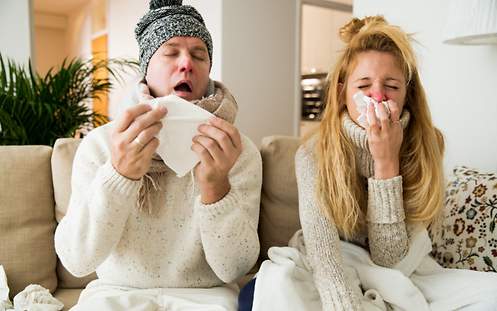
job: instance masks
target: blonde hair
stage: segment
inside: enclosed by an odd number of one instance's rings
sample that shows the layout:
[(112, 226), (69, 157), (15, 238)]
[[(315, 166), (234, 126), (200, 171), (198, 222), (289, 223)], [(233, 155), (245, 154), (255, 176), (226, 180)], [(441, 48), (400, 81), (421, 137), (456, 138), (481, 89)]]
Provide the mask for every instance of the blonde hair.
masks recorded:
[(355, 161), (355, 146), (345, 133), (342, 124), (342, 119), (346, 108), (344, 103), (348, 76), (355, 66), (356, 58), (359, 53), (372, 50), (391, 53), (397, 60), (405, 76), (407, 87), (404, 109), (408, 110), (411, 116), (400, 151), (400, 173), (403, 178), (403, 196), (407, 222), (412, 223), (418, 222), (427, 225), (433, 221), (439, 213), (443, 205), (444, 183), (442, 166), (444, 143), (441, 132), (433, 125), (424, 90), (421, 84), (413, 51), (410, 45), (409, 36), (397, 26), (389, 25), (383, 17), (375, 16), (362, 19), (354, 18), (340, 29), (340, 37), (347, 45), (340, 57), (334, 70), (329, 73), (326, 103), (317, 137), (316, 154), (318, 166), (317, 193), (323, 213), (335, 223), (340, 234), (349, 239), (355, 237), (366, 225), (366, 211), (367, 200), (365, 186)]

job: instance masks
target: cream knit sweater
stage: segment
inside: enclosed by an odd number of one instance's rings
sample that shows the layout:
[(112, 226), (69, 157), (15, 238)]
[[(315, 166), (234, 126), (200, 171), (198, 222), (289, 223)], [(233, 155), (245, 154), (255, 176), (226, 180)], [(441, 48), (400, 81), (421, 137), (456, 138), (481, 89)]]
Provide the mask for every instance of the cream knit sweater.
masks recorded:
[(224, 198), (213, 204), (205, 205), (200, 202), (199, 187), (194, 184), (194, 175), (189, 175), (179, 178), (169, 169), (157, 182), (158, 191), (152, 190), (151, 201), (158, 206), (153, 214), (137, 210), (137, 197), (142, 181), (134, 181), (121, 176), (110, 163), (110, 131), (113, 123), (94, 129), (80, 144), (73, 163), (72, 194), (68, 211), (58, 226), (55, 235), (55, 245), (57, 253), (64, 266), (75, 276), (84, 276), (96, 270), (98, 277), (109, 284), (141, 288), (172, 287), (213, 287), (234, 281), (247, 273), (256, 262), (259, 252), (259, 241), (257, 232), (262, 176), (262, 164), (260, 154), (254, 144), (242, 135), (243, 151), (229, 174), (231, 190)]
[[(322, 301), (323, 310), (360, 310), (359, 298), (354, 295), (344, 276), (342, 257), (339, 248), (339, 242), (340, 236), (334, 223), (328, 220), (319, 208), (315, 190), (317, 171), (314, 154), (315, 140), (311, 139), (308, 143), (300, 147), (296, 155), (296, 171), (299, 195), (299, 211), (308, 259), (313, 269), (314, 279)], [(374, 172), (374, 164), (368, 147), (366, 131), (354, 123), (346, 113), (343, 120), (343, 126), (346, 133), (356, 146), (356, 160), (362, 176), (367, 179), (368, 189), (368, 200), (367, 213), (368, 229), (363, 235), (352, 242), (361, 245), (370, 251), (372, 259), (378, 265), (389, 267), (393, 266), (404, 257), (408, 249), (408, 237), (406, 227), (402, 196), (402, 177), (398, 176), (387, 180), (377, 180), (373, 178)], [(404, 129), (408, 125), (409, 115), (407, 111), (402, 114), (401, 123)]]

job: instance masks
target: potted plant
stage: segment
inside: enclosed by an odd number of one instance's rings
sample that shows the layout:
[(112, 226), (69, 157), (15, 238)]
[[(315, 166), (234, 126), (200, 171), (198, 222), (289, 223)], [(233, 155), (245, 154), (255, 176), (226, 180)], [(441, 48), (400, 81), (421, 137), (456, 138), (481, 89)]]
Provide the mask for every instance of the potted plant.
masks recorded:
[(63, 137), (74, 137), (79, 130), (92, 128), (103, 124), (108, 121), (107, 116), (95, 113), (90, 108), (88, 103), (109, 91), (113, 86), (113, 80), (106, 78), (99, 78), (94, 74), (101, 69), (109, 72), (108, 76), (118, 81), (120, 77), (119, 73), (126, 69), (136, 70), (138, 67), (135, 61), (115, 59), (111, 60), (87, 60), (75, 59), (71, 61), (64, 61), (58, 70), (52, 68), (45, 76), (41, 76), (34, 72), (31, 63), (27, 68), (17, 64), (10, 60), (5, 61), (0, 54), (0, 145), (53, 145), (56, 139)]

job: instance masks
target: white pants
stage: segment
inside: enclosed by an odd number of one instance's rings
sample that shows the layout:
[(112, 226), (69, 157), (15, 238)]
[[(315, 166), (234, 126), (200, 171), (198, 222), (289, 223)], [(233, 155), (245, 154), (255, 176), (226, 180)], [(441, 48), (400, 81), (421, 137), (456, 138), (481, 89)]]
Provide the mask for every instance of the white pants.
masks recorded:
[(195, 310), (218, 311), (232, 311), (237, 310), (237, 299), (239, 291), (237, 285), (227, 285), (222, 287), (206, 288), (164, 288), (142, 289), (110, 285), (106, 284), (99, 280), (95, 280), (90, 283), (82, 293), (77, 304), (70, 311), (92, 311), (96, 310), (103, 311), (118, 311), (122, 310), (133, 311), (178, 311)]

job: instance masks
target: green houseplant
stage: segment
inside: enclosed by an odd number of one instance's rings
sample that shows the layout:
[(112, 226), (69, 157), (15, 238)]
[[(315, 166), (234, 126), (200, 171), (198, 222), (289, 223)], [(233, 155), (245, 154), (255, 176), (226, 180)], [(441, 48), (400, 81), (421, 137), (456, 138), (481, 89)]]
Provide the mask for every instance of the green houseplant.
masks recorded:
[[(56, 139), (62, 137), (74, 137), (77, 131), (83, 129), (89, 129), (103, 124), (108, 121), (106, 116), (93, 112), (89, 107), (88, 103), (109, 91), (113, 86), (113, 81), (118, 81), (120, 77), (119, 73), (128, 69), (137, 70), (137, 63), (133, 61), (113, 59), (113, 60), (98, 61), (75, 59), (71, 61), (64, 61), (58, 70), (52, 69), (44, 76), (40, 76), (35, 72), (30, 64), (27, 68), (17, 64), (10, 60), (5, 61), (0, 54), (0, 145), (53, 145)], [(95, 73), (100, 70), (107, 70), (111, 79), (95, 78)]]

